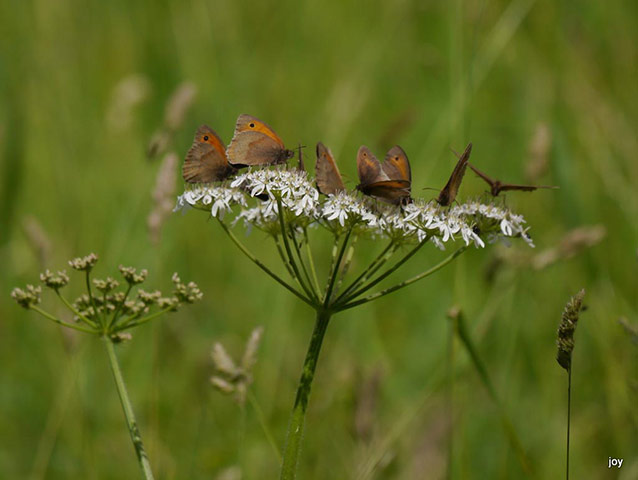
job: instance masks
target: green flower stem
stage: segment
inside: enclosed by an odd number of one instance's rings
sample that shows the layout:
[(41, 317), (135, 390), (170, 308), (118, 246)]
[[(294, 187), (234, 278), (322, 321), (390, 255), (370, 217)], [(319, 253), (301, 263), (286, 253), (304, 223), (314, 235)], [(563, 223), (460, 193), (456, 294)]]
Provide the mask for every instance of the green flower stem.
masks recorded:
[(268, 268), (249, 251), (236, 237), (222, 221), (218, 220), (223, 229), (233, 242), (242, 252), (249, 259), (261, 269), (298, 298), (314, 308), (315, 306), (312, 301), (282, 279)]
[[(69, 310), (80, 319), (85, 323), (90, 326), (97, 329), (98, 328), (98, 324), (94, 322), (94, 321), (83, 315), (64, 297), (60, 294), (58, 290), (55, 290), (56, 294)], [(95, 310), (96, 314), (97, 316), (97, 310)]]
[(329, 304), (330, 306), (332, 293), (336, 282), (336, 280), (342, 260), (352, 232), (350, 228), (347, 232), (340, 249), (327, 287), (324, 299), (324, 307), (325, 309)]
[(572, 367), (571, 362), (568, 368), (568, 381), (567, 404), (567, 427), (566, 450), (566, 479), (569, 480), (569, 468), (570, 446), (570, 437), (571, 403), (571, 385)]
[[(348, 302), (364, 293), (379, 283), (399, 268), (421, 248), (422, 248), (428, 240), (424, 240), (411, 250), (400, 260), (396, 264), (380, 275), (375, 279), (360, 288), (343, 300), (340, 304), (343, 304), (343, 302)], [(390, 291), (386, 292), (390, 294)]]
[[(324, 291), (327, 291), (335, 269), (336, 267), (336, 261), (339, 248), (339, 235), (335, 234), (334, 239), (331, 255), (331, 262), (327, 280), (326, 286)], [(324, 300), (325, 302), (325, 297)]]
[[(346, 310), (354, 307), (377, 299), (388, 294), (410, 285), (436, 272), (451, 262), (464, 251), (468, 248), (465, 246), (458, 249), (445, 259), (428, 270), (396, 285), (366, 297), (362, 299), (340, 305), (335, 306), (335, 312)], [(414, 249), (402, 260), (405, 260), (414, 253), (416, 249)], [(387, 274), (392, 273), (392, 271), (401, 266), (397, 264)]]
[(348, 293), (357, 288), (379, 269), (387, 260), (386, 255), (392, 248), (392, 254), (394, 251), (395, 244), (392, 240), (388, 245), (371, 263), (339, 296), (336, 301), (337, 304), (348, 295)]
[(283, 457), (280, 480), (291, 480), (295, 478), (303, 434), (306, 413), (313, 379), (317, 362), (325, 333), (331, 317), (331, 311), (319, 310), (317, 314), (316, 321), (306, 356), (290, 420)]
[(116, 322), (118, 318), (118, 314), (119, 314), (123, 306), (127, 300), (131, 290), (132, 290), (134, 284), (128, 283), (128, 286), (123, 299), (121, 303), (118, 305), (113, 314), (109, 323), (108, 324), (109, 328), (113, 326)]
[(307, 286), (301, 277), (299, 270), (294, 260), (293, 256), (288, 240), (286, 227), (284, 217), (285, 214), (282, 203), (280, 198), (277, 198), (278, 212), (278, 216), (280, 224), (281, 231), (285, 249), (291, 266), (295, 272), (296, 278), (298, 283), (305, 292), (308, 299), (314, 298), (312, 290)]
[(104, 335), (103, 340), (108, 355), (111, 368), (128, 427), (132, 442), (135, 449), (140, 466), (144, 474), (145, 480), (150, 480), (154, 479), (151, 468), (135, 418), (133, 410), (121, 372), (119, 364), (112, 341)]
[(463, 315), (460, 311), (454, 318), (458, 335), (466, 349), (478, 373), (481, 380), (492, 400), (496, 405), (499, 412), (504, 429), (509, 441), (516, 453), (523, 469), (529, 476), (532, 476), (532, 471), (529, 460), (512, 424), (491, 380), (486, 367), (479, 355), (477, 350), (466, 327)]
[(90, 281), (90, 269), (86, 270), (85, 271), (85, 279), (87, 291), (90, 301), (91, 304), (94, 310), (96, 317), (99, 318), (97, 309), (92, 292)]
[(38, 313), (48, 319), (60, 325), (79, 331), (86, 333), (91, 333), (91, 334), (95, 333), (95, 330), (61, 320), (38, 307), (31, 305), (30, 309)]
[(281, 242), (279, 238), (279, 236), (274, 236), (276, 246), (281, 259), (293, 280), (296, 280), (295, 274), (292, 268), (288, 259), (287, 259), (282, 247)]
[(312, 293), (313, 298), (318, 301), (319, 297), (318, 289), (315, 289), (314, 285), (310, 277), (306, 263), (303, 258), (295, 233), (291, 225), (289, 228), (292, 242), (295, 248), (295, 252), (298, 260), (301, 265), (303, 273), (309, 288)]
[(319, 284), (314, 261), (307, 233), (307, 230), (304, 226), (304, 237), (306, 248), (306, 252), (311, 272), (315, 287), (316, 291), (318, 292), (321, 290)]
[(344, 279), (348, 272), (351, 264), (355, 248), (358, 238), (359, 237), (355, 234), (352, 239), (345, 256), (344, 263), (343, 267), (341, 269), (336, 287), (335, 288), (337, 292), (340, 289)]
[(114, 332), (118, 332), (141, 325), (162, 315), (175, 309), (175, 307), (168, 307), (154, 313), (144, 317), (137, 319), (137, 316), (131, 317), (121, 324), (113, 329)]

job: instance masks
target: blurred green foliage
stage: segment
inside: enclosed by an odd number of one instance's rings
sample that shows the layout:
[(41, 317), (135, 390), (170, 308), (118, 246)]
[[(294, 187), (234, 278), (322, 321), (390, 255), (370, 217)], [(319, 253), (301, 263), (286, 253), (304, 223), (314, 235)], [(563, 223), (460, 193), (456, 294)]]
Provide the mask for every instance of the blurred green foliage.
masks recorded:
[[(582, 315), (573, 359), (572, 478), (610, 478), (608, 456), (625, 458), (619, 479), (638, 476), (637, 350), (617, 322), (619, 315), (638, 323), (638, 90), (638, 10), (636, 2), (470, 1), (274, 2), (3, 0), (0, 4), (0, 264), (0, 478), (136, 478), (139, 474), (101, 344), (95, 338), (72, 336), (10, 302), (11, 287), (34, 281), (42, 268), (65, 268), (67, 259), (93, 251), (101, 255), (96, 275), (115, 274), (119, 263), (150, 269), (149, 286), (168, 287), (172, 271), (199, 284), (206, 297), (202, 303), (136, 331), (133, 340), (120, 349), (124, 371), (157, 478), (211, 478), (226, 467), (239, 464), (246, 478), (277, 478), (278, 463), (249, 404), (244, 411), (210, 387), (212, 343), (221, 340), (236, 357), (254, 326), (266, 327), (252, 388), (277, 441), (283, 441), (303, 357), (312, 326), (312, 312), (242, 258), (216, 224), (200, 214), (172, 215), (164, 226), (160, 243), (152, 245), (145, 227), (158, 163), (145, 158), (148, 141), (162, 122), (165, 103), (180, 81), (193, 81), (199, 94), (172, 146), (182, 158), (199, 123), (209, 123), (229, 143), (237, 114), (250, 113), (271, 124), (291, 147), (302, 141), (310, 166), (318, 139), (330, 146), (351, 186), (356, 184), (355, 153), (362, 142), (379, 154), (399, 142), (411, 158), (415, 194), (430, 197), (444, 184), (456, 158), (448, 151), (474, 142), (472, 161), (480, 168), (506, 181), (523, 182), (538, 129), (549, 131), (548, 170), (535, 182), (560, 185), (560, 190), (507, 195), (507, 204), (526, 216), (537, 246), (536, 252), (516, 241), (504, 257), (502, 246), (470, 251), (437, 276), (395, 295), (337, 316), (328, 332), (312, 393), (300, 478), (440, 478), (447, 466), (450, 405), (441, 381), (450, 354), (446, 310), (455, 303), (464, 310), (472, 335), (540, 478), (558, 478), (564, 470), (566, 374), (555, 362), (555, 335), (564, 303), (580, 288), (586, 288), (588, 311)], [(452, 478), (521, 478), (522, 472), (499, 424), (498, 414), (458, 342), (454, 342)], [(599, 245), (537, 271), (517, 259), (556, 246), (571, 228), (602, 223), (608, 233)], [(353, 426), (362, 382), (381, 371), (371, 439), (360, 438)], [(141, 91), (129, 111), (116, 109), (118, 85), (133, 77)], [(258, 231), (245, 240), (264, 262), (277, 265), (276, 252)], [(441, 257), (428, 246), (405, 269), (416, 273)], [(28, 232), (34, 218), (41, 226), (51, 247), (38, 253)], [(482, 194), (486, 186), (469, 172), (461, 189), (461, 198)], [(328, 258), (330, 239), (315, 232), (316, 257)], [(371, 257), (381, 246), (362, 241), (357, 255)]]

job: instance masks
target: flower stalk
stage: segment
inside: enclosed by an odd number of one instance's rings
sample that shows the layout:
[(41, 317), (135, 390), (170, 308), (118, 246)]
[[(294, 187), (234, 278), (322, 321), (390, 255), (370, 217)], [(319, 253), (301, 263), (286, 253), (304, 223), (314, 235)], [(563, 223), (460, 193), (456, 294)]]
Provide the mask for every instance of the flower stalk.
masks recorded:
[[(372, 301), (406, 287), (433, 274), (449, 264), (472, 245), (483, 249), (486, 240), (493, 241), (500, 237), (519, 237), (531, 244), (523, 218), (500, 206), (473, 202), (443, 209), (433, 203), (419, 200), (404, 206), (386, 206), (345, 191), (320, 200), (318, 192), (308, 179), (306, 172), (276, 169), (260, 169), (237, 176), (228, 186), (196, 186), (187, 190), (178, 199), (176, 210), (197, 209), (207, 211), (218, 220), (224, 231), (244, 255), (268, 275), (315, 311), (315, 324), (304, 362), (291, 414), (281, 465), (281, 480), (291, 480), (296, 478), (312, 384), (326, 330), (334, 314)], [(445, 243), (453, 240), (460, 236), (464, 243), (443, 260), (413, 277), (374, 293), (368, 293), (396, 272), (428, 243), (443, 249)], [(271, 237), (290, 279), (285, 279), (258, 259), (237, 237), (230, 228), (241, 221), (248, 228), (258, 228)], [(334, 242), (328, 273), (322, 292), (308, 235), (309, 225), (317, 225), (332, 231)], [(358, 273), (350, 275), (350, 266), (356, 252), (354, 242), (366, 237), (387, 237), (390, 241), (373, 260)], [(411, 246), (399, 259), (384, 270), (385, 266), (403, 246)], [(234, 212), (233, 206), (238, 206), (234, 220), (229, 225), (223, 217)], [(253, 197), (266, 195), (269, 199), (256, 202)]]
[(116, 386), (126, 421), (128, 430), (136, 453), (137, 458), (144, 476), (145, 480), (153, 480), (153, 475), (150, 464), (134, 414), (132, 406), (115, 351), (112, 339), (108, 337), (102, 337), (105, 347)]
[(202, 298), (202, 293), (194, 282), (183, 283), (177, 274), (173, 274), (174, 289), (170, 297), (163, 297), (160, 291), (148, 292), (138, 288), (135, 298), (130, 298), (131, 291), (146, 280), (147, 270), (137, 272), (135, 268), (119, 266), (119, 270), (127, 286), (125, 291), (116, 291), (120, 283), (111, 277), (91, 280), (91, 272), (98, 259), (97, 255), (92, 254), (69, 261), (69, 265), (76, 270), (84, 272), (84, 281), (85, 293), (72, 302), (66, 299), (60, 290), (70, 283), (65, 271), (58, 271), (56, 275), (48, 270), (39, 275), (45, 287), (52, 290), (73, 316), (72, 321), (62, 319), (37, 306), (41, 300), (42, 287), (29, 285), (24, 288), (15, 288), (10, 294), (18, 304), (26, 309), (30, 309), (57, 324), (74, 330), (100, 337), (103, 341), (129, 432), (143, 476), (147, 480), (153, 479), (153, 475), (136, 420), (116, 354), (114, 344), (131, 338), (130, 334), (124, 332), (172, 311), (176, 311), (180, 305), (194, 303)]

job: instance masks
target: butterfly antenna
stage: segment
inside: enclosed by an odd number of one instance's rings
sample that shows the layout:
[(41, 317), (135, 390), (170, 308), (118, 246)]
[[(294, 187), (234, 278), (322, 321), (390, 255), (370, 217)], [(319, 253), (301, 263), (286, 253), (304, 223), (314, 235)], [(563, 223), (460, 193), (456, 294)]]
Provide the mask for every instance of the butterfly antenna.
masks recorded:
[(461, 156), (458, 152), (451, 147), (449, 147), (450, 151), (458, 158), (462, 157)]
[(302, 149), (306, 147), (300, 143), (299, 143), (297, 149), (298, 147), (298, 157), (299, 161), (297, 169), (302, 172), (306, 171), (305, 170), (305, 166), (303, 160)]

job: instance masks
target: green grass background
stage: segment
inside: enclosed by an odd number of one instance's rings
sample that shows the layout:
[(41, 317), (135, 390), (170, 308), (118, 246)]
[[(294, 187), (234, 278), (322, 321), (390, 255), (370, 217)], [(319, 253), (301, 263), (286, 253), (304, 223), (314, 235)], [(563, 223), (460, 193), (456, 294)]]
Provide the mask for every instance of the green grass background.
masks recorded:
[[(97, 276), (115, 275), (119, 263), (149, 268), (148, 286), (169, 290), (172, 271), (200, 284), (206, 300), (136, 331), (133, 340), (119, 349), (126, 379), (158, 479), (213, 478), (223, 469), (238, 464), (246, 478), (277, 478), (279, 467), (252, 408), (241, 409), (209, 386), (211, 343), (221, 341), (238, 357), (249, 333), (257, 324), (266, 327), (252, 388), (275, 438), (282, 444), (312, 323), (312, 312), (243, 258), (215, 224), (196, 212), (169, 217), (159, 245), (151, 246), (145, 226), (158, 164), (144, 158), (149, 138), (162, 122), (165, 102), (180, 81), (192, 81), (200, 92), (173, 144), (182, 158), (199, 123), (209, 123), (229, 143), (238, 113), (250, 113), (270, 123), (290, 146), (303, 142), (310, 165), (317, 140), (331, 147), (350, 186), (356, 185), (355, 153), (363, 142), (380, 155), (395, 142), (405, 147), (412, 164), (415, 192), (443, 185), (455, 160), (448, 150), (474, 142), (472, 161), (501, 178), (522, 182), (533, 131), (543, 122), (551, 130), (550, 168), (541, 182), (560, 185), (560, 190), (508, 195), (507, 204), (527, 217), (538, 251), (556, 245), (565, 232), (580, 225), (603, 223), (609, 233), (600, 245), (539, 272), (505, 262), (491, 282), (484, 275), (498, 249), (471, 250), (439, 274), (401, 292), (336, 317), (327, 334), (310, 405), (299, 478), (325, 479), (356, 478), (395, 479), (444, 478), (447, 467), (449, 400), (440, 381), (449, 355), (446, 310), (455, 303), (462, 307), (475, 340), (539, 478), (559, 478), (564, 474), (566, 373), (555, 362), (555, 333), (564, 304), (579, 288), (587, 288), (587, 309), (577, 330), (573, 380), (572, 478), (636, 478), (638, 472), (637, 348), (616, 322), (621, 314), (638, 324), (638, 136), (638, 10), (636, 2), (472, 1), (273, 2), (6, 0), (0, 1), (0, 265), (0, 478), (97, 479), (140, 477), (102, 346), (96, 338), (68, 335), (49, 322), (17, 307), (8, 297), (12, 287), (35, 281), (42, 266), (22, 227), (28, 216), (39, 220), (52, 245), (45, 267), (65, 268), (67, 259), (94, 251), (100, 255)], [(454, 370), (451, 479), (525, 478), (499, 424), (499, 415), (458, 342), (453, 344)], [(124, 130), (112, 128), (106, 120), (117, 83), (136, 73), (148, 81), (149, 95), (132, 113), (132, 122)], [(359, 385), (377, 369), (383, 372), (370, 442), (356, 437), (352, 424)], [(428, 246), (394, 278), (404, 278), (436, 262), (443, 254)], [(275, 250), (258, 231), (245, 239), (258, 256), (278, 268)], [(486, 186), (469, 173), (461, 189), (461, 199), (480, 194)], [(320, 234), (313, 245), (317, 256), (326, 260), (330, 248)], [(370, 257), (380, 245), (361, 241), (359, 258)], [(607, 470), (608, 456), (625, 458), (622, 470)], [(53, 312), (64, 312), (49, 294), (42, 304)], [(81, 293), (80, 279), (74, 276), (68, 295)], [(513, 242), (512, 252), (530, 253), (522, 241)]]

